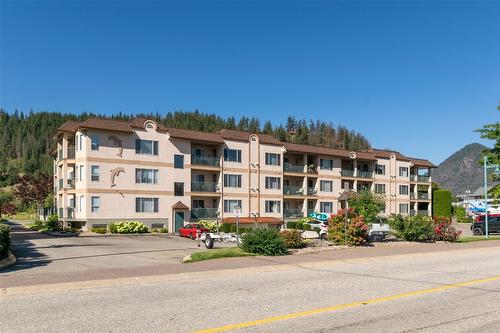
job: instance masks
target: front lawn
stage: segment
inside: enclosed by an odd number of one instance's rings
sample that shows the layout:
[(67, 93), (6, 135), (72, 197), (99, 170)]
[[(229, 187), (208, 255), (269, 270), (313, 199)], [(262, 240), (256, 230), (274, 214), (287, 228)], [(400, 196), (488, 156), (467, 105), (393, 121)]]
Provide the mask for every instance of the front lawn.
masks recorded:
[(246, 252), (241, 249), (237, 247), (232, 247), (230, 248), (212, 249), (210, 250), (198, 252), (191, 254), (191, 260), (184, 261), (189, 263), (201, 261), (221, 258), (232, 257), (255, 256), (255, 254), (250, 253)]
[(490, 234), (489, 238), (485, 238), (484, 234), (483, 236), (467, 236), (461, 237), (456, 241), (459, 243), (464, 243), (480, 241), (493, 240), (500, 240), (500, 236), (491, 236)]

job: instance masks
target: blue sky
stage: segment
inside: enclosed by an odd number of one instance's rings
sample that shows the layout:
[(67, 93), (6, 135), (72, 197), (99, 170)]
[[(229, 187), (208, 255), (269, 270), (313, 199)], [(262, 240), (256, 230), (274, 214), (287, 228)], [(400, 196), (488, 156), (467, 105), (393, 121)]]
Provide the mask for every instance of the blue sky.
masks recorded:
[(298, 118), (319, 119), (343, 125), (365, 134), (374, 147), (396, 149), (407, 155), (425, 157), (437, 164), (466, 143), (483, 142), (473, 130), (500, 118), (496, 107), (500, 97), (500, 2), (145, 2), (56, 2), (0, 2), (0, 106), (8, 111), (32, 109), (78, 113), (84, 111), (100, 113), (163, 112), (194, 109), (223, 116), (253, 116), (276, 123), (284, 122), (289, 114)]

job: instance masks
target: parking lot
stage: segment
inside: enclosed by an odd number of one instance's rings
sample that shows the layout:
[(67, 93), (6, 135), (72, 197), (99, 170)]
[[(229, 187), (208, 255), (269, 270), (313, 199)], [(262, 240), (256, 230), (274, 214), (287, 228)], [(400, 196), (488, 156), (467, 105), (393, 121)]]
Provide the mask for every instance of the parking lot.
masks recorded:
[[(85, 275), (89, 279), (104, 277), (109, 278), (127, 275), (151, 274), (163, 267), (172, 266), (178, 266), (183, 257), (195, 251), (200, 250), (196, 241), (169, 234), (125, 235), (112, 236), (98, 235), (71, 237), (53, 236), (25, 229), (18, 224), (12, 224), (12, 250), (18, 261), (16, 265), (0, 272), (0, 286), (25, 285), (44, 283), (57, 280), (71, 280), (72, 276), (81, 280), (81, 275)], [(201, 243), (201, 250), (206, 248)]]

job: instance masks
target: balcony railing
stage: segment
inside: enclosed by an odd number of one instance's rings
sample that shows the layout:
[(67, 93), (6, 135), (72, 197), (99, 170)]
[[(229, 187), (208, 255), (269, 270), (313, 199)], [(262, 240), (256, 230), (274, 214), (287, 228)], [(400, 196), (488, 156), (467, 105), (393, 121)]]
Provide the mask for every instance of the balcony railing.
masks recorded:
[(410, 211), (410, 216), (415, 216), (416, 214), (416, 210), (412, 209)]
[(219, 183), (213, 182), (212, 182), (192, 181), (191, 184), (191, 191), (194, 192), (217, 192), (218, 184)]
[(70, 207), (68, 207), (67, 210), (67, 218), (70, 219), (74, 219), (74, 208)]
[(417, 213), (419, 215), (427, 216), (428, 214), (428, 210), (418, 210)]
[(192, 208), (191, 211), (191, 218), (196, 219), (215, 219), (217, 216), (218, 209), (216, 208)]
[(63, 208), (59, 208), (58, 211), (58, 216), (61, 220), (64, 216), (63, 215), (64, 210)]
[(427, 200), (429, 199), (429, 194), (425, 192), (422, 192), (418, 193), (418, 199), (422, 199)]
[(308, 216), (316, 210), (314, 209), (307, 209), (307, 216)]
[(305, 166), (303, 165), (299, 165), (288, 163), (284, 163), (284, 171), (295, 172), (300, 173), (304, 173), (304, 170)]
[(303, 211), (300, 209), (284, 209), (284, 217), (287, 218), (299, 218), (303, 217)]
[(341, 176), (348, 177), (354, 177), (354, 170), (348, 169), (342, 169), (341, 172)]
[(191, 159), (191, 164), (193, 165), (212, 166), (219, 167), (220, 165), (220, 158), (218, 157), (195, 156), (192, 156)]
[(68, 147), (68, 151), (67, 158), (70, 159), (74, 159), (75, 157), (75, 148), (74, 146), (70, 146)]
[(58, 190), (62, 190), (64, 185), (64, 179), (59, 179), (58, 182)]
[(425, 176), (419, 175), (417, 177), (417, 181), (420, 182), (429, 182), (430, 177), (429, 176)]
[(303, 187), (299, 186), (284, 186), (283, 189), (283, 194), (286, 195), (295, 195), (299, 196), (304, 195)]
[(68, 179), (67, 182), (67, 188), (70, 189), (74, 189), (75, 187), (75, 179)]
[(416, 196), (414, 192), (410, 192), (410, 199), (413, 200), (417, 197)]
[(308, 187), (307, 190), (307, 195), (316, 195), (317, 193), (317, 191), (315, 187)]
[(365, 171), (357, 170), (357, 177), (364, 178), (373, 178), (373, 171)]

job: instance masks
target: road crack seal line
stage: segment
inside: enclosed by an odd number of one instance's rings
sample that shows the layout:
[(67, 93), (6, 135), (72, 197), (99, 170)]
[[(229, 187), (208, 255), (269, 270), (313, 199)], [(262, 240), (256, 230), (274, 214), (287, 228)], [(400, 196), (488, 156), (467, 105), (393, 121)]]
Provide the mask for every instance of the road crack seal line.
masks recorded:
[(308, 310), (300, 312), (292, 313), (250, 321), (201, 330), (196, 331), (195, 333), (213, 333), (224, 332), (232, 330), (258, 326), (281, 321), (330, 312), (367, 305), (391, 301), (409, 297), (418, 296), (455, 289), (481, 283), (485, 283), (500, 280), (500, 275), (487, 278), (467, 281), (453, 284), (449, 284), (433, 288), (420, 290), (388, 296), (367, 300), (330, 306), (326, 307)]

